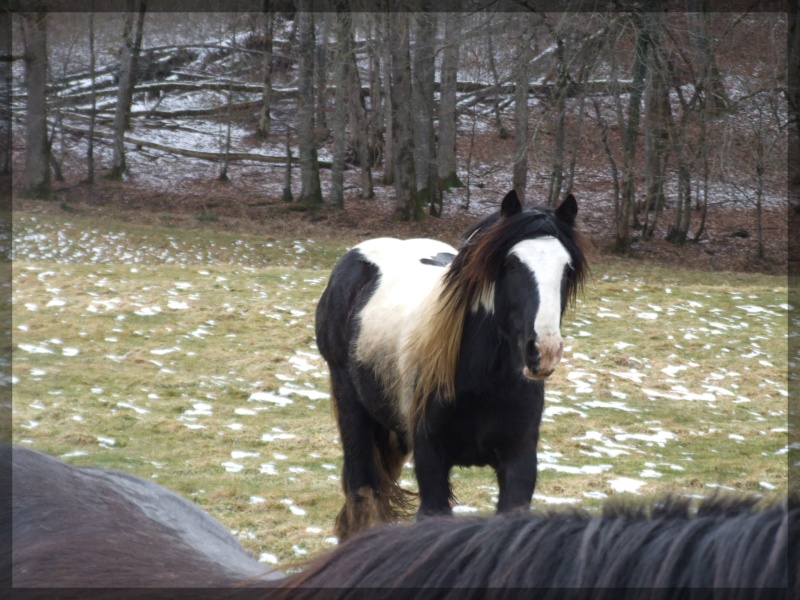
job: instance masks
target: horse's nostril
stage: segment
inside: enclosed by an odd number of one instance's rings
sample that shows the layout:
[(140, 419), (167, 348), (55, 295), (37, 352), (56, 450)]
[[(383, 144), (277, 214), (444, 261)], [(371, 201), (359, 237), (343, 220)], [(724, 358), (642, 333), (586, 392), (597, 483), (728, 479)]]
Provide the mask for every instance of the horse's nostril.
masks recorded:
[(538, 360), (538, 349), (537, 351), (535, 340), (531, 339), (526, 343), (525, 350), (525, 362), (530, 366), (534, 365)]

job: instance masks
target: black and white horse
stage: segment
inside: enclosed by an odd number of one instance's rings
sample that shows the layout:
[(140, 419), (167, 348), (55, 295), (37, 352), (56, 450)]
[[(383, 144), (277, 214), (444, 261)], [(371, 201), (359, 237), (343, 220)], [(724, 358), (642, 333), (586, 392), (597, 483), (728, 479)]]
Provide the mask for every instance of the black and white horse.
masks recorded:
[(451, 512), (450, 469), (454, 466), (491, 465), (496, 471), (499, 484), (499, 512), (530, 505), (538, 469), (536, 451), (544, 399), (544, 381), (558, 364), (564, 350), (559, 326), (567, 303), (575, 298), (588, 270), (580, 236), (574, 225), (578, 207), (571, 193), (556, 210), (543, 207), (524, 208), (513, 190), (504, 197), (499, 210), (469, 229), (460, 250), (431, 239), (372, 239), (355, 246), (339, 260), (319, 301), (316, 316), (317, 346), (330, 367), (333, 402), (344, 452), (343, 485), (346, 501), (336, 520), (336, 532), (341, 539), (378, 522), (396, 520), (410, 508), (409, 495), (396, 484), (405, 459), (413, 452), (422, 515)]

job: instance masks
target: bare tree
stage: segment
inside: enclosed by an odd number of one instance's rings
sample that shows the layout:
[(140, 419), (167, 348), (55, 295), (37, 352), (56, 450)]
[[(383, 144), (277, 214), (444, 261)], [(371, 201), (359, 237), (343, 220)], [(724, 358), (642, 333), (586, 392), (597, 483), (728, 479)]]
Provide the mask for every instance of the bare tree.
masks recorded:
[[(13, 136), (11, 104), (12, 96), (12, 40), (9, 34), (0, 43), (0, 52), (9, 58), (0, 62), (0, 110), (0, 131), (3, 139), (2, 156), (2, 175), (10, 175), (11, 167)], [(8, 32), (12, 31), (12, 13), (3, 11), (0, 15), (0, 30)]]
[(593, 97), (593, 107), (595, 111), (596, 119), (601, 132), (601, 138), (605, 153), (609, 161), (611, 170), (614, 194), (614, 199), (615, 217), (619, 213), (621, 189), (619, 178), (619, 172), (616, 159), (609, 143), (609, 129), (602, 116), (600, 105), (597, 99)]
[(47, 53), (47, 28), (48, 14), (44, 12), (22, 13), (26, 45), (25, 60), (27, 91), (27, 102), (26, 107), (27, 121), (24, 176), (24, 196), (43, 199), (49, 198), (51, 194), (50, 165), (50, 148), (47, 135), (47, 114), (46, 91), (48, 58)]
[[(723, 154), (720, 161), (724, 166), (726, 178), (734, 189), (739, 199), (755, 208), (756, 252), (758, 260), (765, 258), (763, 222), (763, 212), (765, 196), (770, 180), (786, 181), (785, 163), (781, 158), (787, 151), (787, 141), (786, 131), (790, 128), (791, 109), (785, 99), (783, 88), (785, 68), (783, 53), (784, 36), (775, 34), (781, 29), (780, 19), (772, 18), (771, 52), (761, 55), (767, 60), (757, 77), (739, 81), (738, 88), (746, 92), (735, 102), (728, 105), (732, 112), (725, 123), (724, 142), (721, 146)], [(746, 164), (748, 169), (743, 172), (735, 166)]]
[(262, 17), (264, 44), (263, 73), (263, 96), (257, 129), (257, 134), (265, 138), (269, 135), (271, 122), (271, 105), (273, 85), (274, 60), (273, 51), (273, 43), (275, 16), (273, 9), (272, 0), (262, 0)]
[(636, 28), (636, 37), (635, 52), (632, 73), (632, 85), (629, 97), (627, 124), (625, 122), (619, 103), (617, 103), (618, 119), (621, 129), (624, 122), (623, 150), (624, 156), (621, 183), (620, 209), (617, 218), (615, 247), (618, 252), (628, 252), (631, 244), (631, 229), (635, 198), (635, 156), (640, 123), (641, 102), (647, 70), (647, 55), (649, 47), (648, 38), (641, 15), (634, 15), (634, 21)]
[(439, 135), (439, 142), (437, 150), (437, 161), (439, 182), (442, 190), (463, 186), (458, 177), (456, 167), (456, 119), (457, 81), (462, 15), (458, 13), (447, 13), (443, 15), (444, 21), (444, 44), (440, 74)]
[(435, 41), (436, 13), (421, 11), (414, 14), (415, 32), (415, 40), (413, 56), (412, 100), (416, 188), (420, 204), (428, 204), (431, 215), (437, 216), (441, 214), (441, 194), (438, 183), (438, 171), (435, 159), (436, 154), (434, 126)]
[[(233, 75), (229, 74), (228, 82), (226, 119), (225, 136), (222, 153), (222, 162), (218, 179), (220, 181), (225, 182), (229, 180), (228, 173), (231, 144), (231, 139), (232, 117), (234, 98), (233, 81)], [(235, 56), (237, 48), (236, 45), (236, 33), (237, 31), (235, 15), (231, 22), (231, 55)]]
[(648, 59), (648, 67), (644, 102), (645, 106), (645, 118), (647, 125), (645, 129), (645, 175), (646, 185), (643, 211), (644, 219), (642, 237), (651, 238), (655, 230), (659, 214), (666, 204), (664, 186), (666, 179), (666, 172), (670, 151), (668, 124), (671, 113), (668, 74), (658, 66), (667, 63), (666, 50), (663, 33), (665, 25), (663, 15), (658, 13), (647, 15), (649, 32), (653, 47)]
[(724, 86), (721, 72), (717, 65), (711, 42), (706, 30), (706, 22), (709, 12), (709, 5), (708, 0), (686, 0), (687, 16), (689, 27), (689, 33), (699, 71), (704, 73), (703, 84), (706, 92), (707, 104), (712, 116), (719, 116), (727, 109), (729, 98)]
[[(770, 91), (763, 91), (747, 97), (737, 108), (746, 110), (749, 114), (752, 122), (746, 129), (739, 126), (735, 119), (728, 120), (728, 137), (742, 141), (746, 159), (752, 168), (751, 175), (742, 181), (742, 173), (729, 173), (729, 180), (740, 198), (755, 208), (755, 220), (757, 251), (757, 257), (761, 259), (765, 258), (763, 228), (763, 212), (765, 185), (770, 172), (776, 170), (775, 153), (785, 141), (786, 116), (783, 112), (776, 94)], [(731, 147), (729, 142), (726, 147)]]
[(352, 20), (351, 27), (344, 32), (345, 36), (343, 40), (345, 57), (349, 64), (346, 72), (350, 112), (351, 131), (356, 151), (357, 163), (360, 167), (361, 177), (361, 197), (366, 199), (374, 197), (370, 155), (370, 140), (369, 123), (366, 112), (366, 108), (362, 92), (362, 85), (355, 53), (355, 47), (353, 39)]
[(369, 15), (367, 21), (368, 33), (367, 48), (369, 68), (369, 80), (370, 92), (369, 96), (370, 106), (367, 115), (367, 129), (369, 133), (369, 155), (371, 167), (379, 167), (383, 160), (384, 144), (385, 98), (383, 91), (385, 83), (382, 79), (382, 73), (380, 55), (380, 44), (377, 20), (373, 15)]
[(141, 38), (146, 6), (146, 0), (127, 0), (127, 8), (123, 36), (123, 43), (120, 53), (120, 66), (116, 110), (115, 108), (112, 168), (107, 177), (114, 179), (122, 179), (127, 172), (124, 144), (124, 134), (129, 125), (129, 116), (135, 82), (135, 77), (138, 52), (137, 48), (141, 48)]
[(286, 160), (284, 170), (284, 186), (282, 192), (282, 201), (287, 202), (293, 202), (292, 183), (292, 160), (291, 137), (291, 129), (287, 124), (285, 134), (285, 152)]
[(511, 136), (507, 129), (503, 124), (500, 111), (499, 95), (500, 89), (500, 79), (496, 63), (494, 40), (494, 35), (491, 33), (486, 36), (487, 44), (487, 53), (490, 72), (493, 78), (494, 88), (494, 92), (492, 98), (492, 107), (496, 125), (500, 139), (506, 139)]
[(548, 206), (555, 206), (560, 198), (563, 179), (563, 166), (565, 146), (566, 114), (566, 101), (569, 78), (567, 66), (570, 60), (570, 53), (571, 47), (568, 36), (557, 36), (556, 63), (556, 81), (553, 93), (556, 117), (556, 124), (554, 138), (554, 147), (551, 164), (552, 164), (548, 198), (547, 202)]
[(87, 182), (91, 184), (94, 183), (94, 135), (96, 120), (96, 73), (95, 40), (94, 0), (92, 0), (91, 7), (88, 17), (89, 49), (90, 63), (90, 72), (91, 86), (90, 90), (91, 104), (91, 108), (87, 141)]
[(132, 76), (131, 85), (126, 89), (127, 95), (125, 102), (125, 130), (130, 129), (130, 114), (133, 95), (139, 71), (139, 63), (143, 38), (143, 30), (147, 8), (147, 0), (137, 0), (138, 4), (133, 41), (131, 60), (131, 70)]
[[(51, 94), (50, 104), (55, 106), (55, 118), (52, 119), (48, 144), (50, 148), (50, 163), (55, 181), (60, 182), (66, 181), (61, 168), (66, 154), (64, 122), (64, 101), (62, 97), (62, 90), (60, 86), (54, 86), (54, 90)], [(73, 37), (66, 51), (63, 55), (63, 60), (61, 65), (61, 72), (58, 77), (62, 81), (66, 80), (69, 72), (72, 54), (78, 37)], [(50, 57), (49, 62), (52, 80), (56, 77), (52, 75), (54, 69), (54, 61)], [(59, 152), (56, 152), (56, 139), (58, 143)]]
[(414, 168), (414, 155), (411, 106), (411, 71), (408, 14), (401, 12), (392, 12), (389, 17), (389, 45), (391, 57), (391, 87), (392, 139), (394, 159), (395, 218), (401, 220), (420, 220), (423, 214), (416, 195), (416, 180)]
[(336, 44), (334, 52), (334, 77), (335, 87), (334, 112), (332, 126), (333, 145), (332, 156), (331, 183), (331, 205), (337, 208), (344, 208), (344, 186), (343, 175), (344, 169), (347, 115), (347, 88), (349, 60), (347, 49), (349, 37), (349, 30), (352, 24), (352, 18), (349, 12), (344, 11), (336, 14), (335, 31)]
[(315, 125), (314, 65), (315, 43), (314, 22), (315, 14), (309, 11), (310, 6), (306, 0), (301, 0), (297, 3), (298, 11), (295, 17), (297, 21), (298, 75), (298, 139), (301, 189), (299, 201), (304, 208), (312, 208), (322, 204), (322, 199), (317, 152), (319, 141)]
[(384, 162), (383, 185), (392, 185), (394, 181), (394, 167), (393, 120), (394, 122), (392, 95), (393, 84), (391, 80), (392, 74), (390, 37), (390, 16), (384, 12), (380, 21), (382, 25), (382, 49), (380, 57), (384, 74), (384, 88), (385, 100), (384, 121), (385, 125), (384, 146)]
[(517, 18), (517, 30), (518, 38), (515, 79), (514, 113), (515, 118), (513, 171), (513, 187), (521, 201), (525, 203), (527, 183), (528, 159), (530, 140), (528, 125), (528, 99), (530, 76), (530, 63), (533, 56), (531, 34), (532, 28), (531, 15), (527, 13), (520, 13)]
[(315, 122), (318, 129), (323, 130), (327, 129), (327, 117), (326, 113), (327, 103), (327, 90), (329, 53), (328, 48), (330, 33), (331, 20), (334, 13), (326, 12), (321, 15), (322, 24), (319, 28), (319, 33), (315, 47), (315, 56), (314, 71), (315, 75), (317, 99), (315, 104), (316, 110)]
[[(800, 8), (797, 2), (790, 3), (788, 37), (788, 60), (787, 69), (788, 77), (786, 92), (789, 114), (789, 138), (790, 200), (792, 207), (792, 224), (796, 224), (798, 215), (800, 215)], [(797, 262), (792, 268), (793, 274), (797, 273)], [(790, 230), (797, 231), (796, 227)]]

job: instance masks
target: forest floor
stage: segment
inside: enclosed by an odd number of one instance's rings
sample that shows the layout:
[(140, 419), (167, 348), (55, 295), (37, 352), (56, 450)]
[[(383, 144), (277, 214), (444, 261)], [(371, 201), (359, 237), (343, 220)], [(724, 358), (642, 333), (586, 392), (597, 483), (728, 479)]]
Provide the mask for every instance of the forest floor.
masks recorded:
[[(243, 171), (226, 183), (208, 178), (183, 179), (177, 189), (154, 188), (148, 180), (110, 181), (103, 178), (101, 172), (93, 185), (83, 184), (78, 176), (68, 177), (66, 182), (56, 184), (52, 202), (27, 200), (14, 193), (13, 209), (27, 212), (76, 211), (80, 213), (118, 218), (137, 223), (158, 223), (169, 227), (215, 229), (262, 234), (265, 238), (288, 235), (317, 238), (338, 237), (366, 238), (387, 235), (402, 237), (433, 237), (456, 243), (461, 232), (483, 214), (494, 208), (504, 192), (498, 193), (495, 200), (477, 200), (468, 211), (462, 208), (467, 193), (461, 188), (445, 194), (445, 214), (442, 218), (428, 217), (420, 223), (401, 223), (393, 220), (393, 188), (375, 183), (375, 199), (361, 199), (355, 189), (345, 195), (345, 211), (323, 207), (314, 211), (300, 211), (295, 203), (283, 203), (277, 194), (266, 194), (260, 180), (264, 178), (263, 171), (254, 177), (258, 167), (236, 165), (232, 170)], [(754, 208), (728, 204), (709, 208), (701, 241), (678, 245), (665, 241), (663, 231), (650, 240), (635, 241), (628, 257), (632, 260), (685, 268), (778, 274), (786, 273), (788, 257), (787, 204), (767, 206), (763, 211), (765, 259), (758, 259)], [(585, 190), (576, 194), (582, 209), (579, 214), (579, 225), (588, 236), (597, 255), (613, 254), (614, 224), (607, 209), (595, 210), (587, 199), (593, 191)], [(671, 221), (671, 212), (668, 208), (659, 218), (661, 227)], [(700, 223), (700, 211), (695, 211), (693, 222)], [(21, 173), (19, 169), (15, 175), (15, 192)], [(356, 177), (355, 171), (350, 171), (347, 177)]]

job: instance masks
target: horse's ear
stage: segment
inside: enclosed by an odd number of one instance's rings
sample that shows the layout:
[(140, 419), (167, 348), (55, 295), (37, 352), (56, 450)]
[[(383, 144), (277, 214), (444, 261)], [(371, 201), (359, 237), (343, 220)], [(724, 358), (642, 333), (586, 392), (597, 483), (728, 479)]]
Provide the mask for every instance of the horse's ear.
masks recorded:
[(515, 190), (512, 190), (508, 192), (502, 201), (501, 206), (501, 216), (505, 218), (520, 213), (522, 210), (522, 206)]
[(571, 226), (574, 226), (578, 208), (577, 202), (574, 196), (570, 193), (565, 198), (555, 211), (556, 216), (562, 221)]

